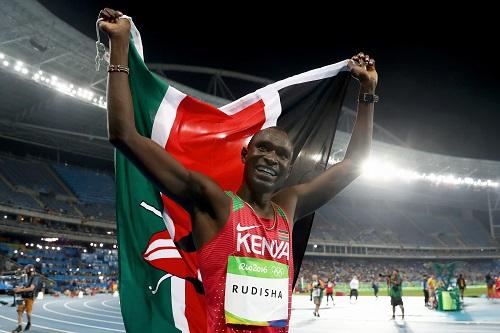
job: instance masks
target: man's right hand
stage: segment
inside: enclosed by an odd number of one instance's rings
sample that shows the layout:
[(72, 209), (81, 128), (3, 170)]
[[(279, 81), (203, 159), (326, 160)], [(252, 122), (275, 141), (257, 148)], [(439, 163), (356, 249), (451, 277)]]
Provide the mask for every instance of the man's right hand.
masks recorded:
[(123, 14), (119, 11), (108, 8), (102, 9), (99, 14), (99, 18), (102, 19), (99, 23), (99, 28), (103, 31), (107, 33), (110, 39), (123, 39), (128, 40), (130, 32), (130, 23), (128, 19), (119, 19)]

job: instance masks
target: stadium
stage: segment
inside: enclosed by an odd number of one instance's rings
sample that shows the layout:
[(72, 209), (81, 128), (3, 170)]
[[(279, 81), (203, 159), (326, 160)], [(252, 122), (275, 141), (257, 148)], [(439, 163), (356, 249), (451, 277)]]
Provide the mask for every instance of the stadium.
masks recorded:
[[(43, 278), (42, 296), (35, 302), (33, 332), (125, 332), (118, 296), (119, 262), (115, 209), (114, 150), (107, 137), (106, 118), (106, 72), (95, 70), (95, 42), (60, 19), (38, 2), (17, 0), (2, 2), (3, 18), (0, 22), (0, 188), (0, 300), (7, 304), (0, 306), (0, 332), (10, 332), (15, 325), (16, 317), (9, 291), (22, 280), (22, 267), (33, 263)], [(485, 279), (487, 273), (500, 280), (500, 162), (442, 155), (412, 149), (385, 128), (375, 123), (371, 157), (366, 163), (362, 176), (316, 213), (293, 296), (291, 332), (364, 331), (369, 324), (375, 332), (427, 332), (432, 328), (444, 332), (492, 332), (500, 330), (500, 290), (493, 295), (488, 294)], [(201, 67), (153, 63), (148, 67), (170, 84), (190, 95), (218, 107), (235, 100), (230, 85), (243, 82), (246, 86), (261, 87), (273, 82), (268, 79), (237, 72)], [(425, 307), (421, 284), (425, 274), (444, 275), (436, 269), (453, 264), (453, 284), (458, 274), (463, 274), (467, 282), (463, 308), (457, 312), (439, 312)], [(311, 156), (318, 168), (334, 165), (343, 159), (355, 119), (355, 111), (344, 104), (333, 143), (327, 156)], [(379, 276), (389, 274), (397, 268), (403, 276), (406, 314), (405, 321), (389, 322), (390, 310), (385, 279)], [(321, 307), (321, 319), (311, 316), (314, 305), (308, 300), (312, 274), (325, 281), (335, 281), (334, 305)], [(210, 85), (205, 92), (181, 80), (184, 73), (208, 78)], [(360, 299), (353, 303), (349, 298), (349, 283), (355, 274), (360, 280)], [(380, 284), (380, 300), (372, 296), (372, 283), (376, 279)]]

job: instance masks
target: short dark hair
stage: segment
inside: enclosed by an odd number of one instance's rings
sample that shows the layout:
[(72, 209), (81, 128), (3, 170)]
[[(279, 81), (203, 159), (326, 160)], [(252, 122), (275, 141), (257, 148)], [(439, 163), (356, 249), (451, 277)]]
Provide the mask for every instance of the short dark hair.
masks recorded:
[(265, 131), (273, 130), (281, 133), (284, 135), (290, 140), (287, 132), (281, 128), (280, 128), (276, 126), (272, 126), (260, 130), (253, 135), (248, 145), (250, 145), (252, 144), (255, 137), (257, 137), (257, 135)]

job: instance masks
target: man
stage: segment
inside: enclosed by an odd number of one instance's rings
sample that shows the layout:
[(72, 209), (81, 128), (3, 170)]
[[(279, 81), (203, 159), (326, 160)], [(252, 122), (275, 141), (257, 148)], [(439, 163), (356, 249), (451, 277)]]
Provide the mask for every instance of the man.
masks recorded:
[(428, 282), (429, 278), (427, 274), (423, 274), (421, 284), (424, 296), (424, 303), (426, 307), (429, 305), (429, 291)]
[(487, 290), (487, 299), (491, 299), (494, 297), (495, 291), (494, 289), (495, 285), (495, 280), (492, 273), (490, 272), (486, 274), (485, 279)]
[(359, 281), (357, 277), (358, 276), (353, 276), (352, 280), (350, 282), (350, 302), (353, 295), (354, 297), (355, 295), (355, 299), (357, 302), (358, 297)]
[(290, 311), (293, 270), (291, 238), (293, 222), (315, 211), (327, 202), (360, 175), (362, 163), (369, 154), (373, 125), (374, 95), (378, 79), (373, 59), (361, 53), (351, 59), (349, 66), (352, 74), (360, 83), (360, 102), (358, 106), (358, 118), (344, 160), (309, 182), (288, 188), (280, 189), (292, 169), (291, 162), (293, 147), (286, 133), (276, 128), (269, 128), (256, 133), (247, 146), (242, 148), (241, 159), (244, 166), (243, 183), (237, 193), (225, 192), (209, 177), (186, 168), (155, 142), (138, 134), (134, 124), (133, 107), (127, 73), (130, 24), (128, 20), (120, 19), (121, 13), (110, 9), (100, 11), (100, 28), (109, 35), (111, 49), (107, 96), (109, 141), (139, 167), (160, 191), (182, 206), (190, 215), (192, 223), (192, 233), (199, 260), (199, 267), (206, 298), (207, 316), (207, 327), (210, 332), (238, 332), (251, 329), (255, 332), (287, 332)]
[(314, 305), (315, 303), (315, 311), (313, 312), (314, 316), (320, 317), (319, 310), (322, 300), (323, 293), (324, 287), (324, 283), (321, 279), (320, 280), (316, 274), (312, 276), (311, 289), (311, 295), (313, 299)]
[(379, 281), (377, 276), (376, 278), (375, 274), (372, 278), (372, 288), (374, 293), (374, 297), (375, 295), (376, 299), (378, 299), (379, 287)]
[(434, 274), (431, 274), (428, 280), (427, 281), (427, 285), (429, 296), (429, 301), (428, 303), (430, 308), (433, 309), (437, 307), (436, 288), (437, 282)]
[(500, 272), (498, 272), (495, 280), (495, 298), (500, 298)]
[(402, 279), (397, 269), (394, 270), (388, 281), (391, 300), (392, 312), (392, 319), (395, 319), (395, 308), (399, 305), (401, 309), (402, 315), (402, 319), (404, 319), (404, 308), (402, 298)]
[(334, 302), (333, 296), (334, 292), (335, 282), (333, 278), (327, 281), (326, 287), (325, 292), (326, 290), (326, 295), (327, 307), (328, 305), (329, 298), (331, 298), (332, 304), (335, 305)]
[(464, 279), (462, 274), (459, 274), (459, 276), (456, 282), (460, 292), (460, 296), (463, 303), (464, 297), (464, 292), (466, 287), (466, 283), (465, 279)]
[(17, 310), (18, 316), (18, 327), (11, 332), (23, 332), (22, 326), (23, 322), (23, 312), (26, 312), (27, 319), (27, 323), (24, 329), (24, 331), (30, 330), (31, 324), (31, 315), (34, 302), (41, 285), (41, 280), (36, 274), (34, 265), (29, 264), (25, 266), (25, 271), (28, 277), (28, 281), (25, 287), (19, 287), (14, 289), (14, 293), (20, 293), (22, 298), (22, 302), (18, 306)]

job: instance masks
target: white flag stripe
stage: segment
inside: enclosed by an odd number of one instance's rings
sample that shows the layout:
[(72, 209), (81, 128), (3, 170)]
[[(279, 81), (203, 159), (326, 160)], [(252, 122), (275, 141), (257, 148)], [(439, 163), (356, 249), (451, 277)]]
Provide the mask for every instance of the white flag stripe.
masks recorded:
[(185, 314), (186, 307), (185, 300), (186, 296), (185, 295), (185, 280), (174, 276), (172, 276), (171, 281), (171, 291), (172, 309), (175, 326), (183, 333), (190, 333), (188, 322)]
[(161, 218), (162, 216), (160, 211), (154, 207), (148, 204), (143, 201), (144, 202), (141, 202), (140, 206), (153, 213), (159, 217)]
[(132, 18), (126, 15), (124, 15), (120, 18), (124, 18), (129, 20), (131, 25), (131, 32), (130, 32), (132, 36), (134, 45), (140, 56), (143, 61), (144, 61), (143, 49), (142, 40), (141, 36), (132, 19)]
[(153, 124), (151, 139), (156, 142), (162, 147), (165, 147), (172, 127), (175, 119), (178, 107), (180, 103), (186, 96), (186, 95), (171, 86), (169, 86), (156, 114)]
[(336, 76), (340, 72), (349, 70), (347, 66), (348, 60), (345, 60), (340, 62), (319, 68), (308, 71), (276, 82), (271, 84), (266, 87), (271, 87), (276, 90), (280, 90), (281, 89), (291, 85), (313, 81), (331, 77)]
[(255, 103), (261, 99), (261, 96), (260, 96), (255, 92), (249, 94), (244, 96), (237, 100), (223, 106), (218, 109), (228, 115), (233, 115), (237, 113), (243, 109)]
[(263, 89), (257, 92), (261, 97), (265, 105), (264, 109), (265, 115), (265, 121), (262, 127), (262, 129), (274, 126), (276, 126), (277, 120), (280, 115), (282, 110), (281, 105), (280, 97), (278, 91), (271, 89)]
[(315, 69), (278, 81), (260, 89), (255, 92), (246, 95), (237, 100), (219, 108), (223, 112), (229, 115), (232, 115), (253, 104), (264, 96), (270, 96), (277, 92), (281, 89), (291, 85), (313, 81), (335, 76), (342, 71), (348, 71), (347, 63), (348, 59), (340, 62), (330, 65)]
[(149, 256), (144, 257), (144, 259), (148, 261), (152, 261), (160, 259), (178, 258), (182, 258), (179, 252), (175, 249), (163, 249), (165, 250), (160, 250), (152, 252)]
[(159, 248), (166, 247), (175, 247), (175, 245), (172, 239), (158, 239), (149, 244), (149, 245), (145, 253), (145, 255), (147, 255), (152, 251)]
[(162, 215), (164, 223), (172, 239), (176, 238), (175, 237), (175, 225), (173, 221), (168, 214), (166, 209), (165, 208)]

